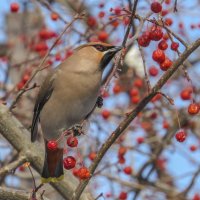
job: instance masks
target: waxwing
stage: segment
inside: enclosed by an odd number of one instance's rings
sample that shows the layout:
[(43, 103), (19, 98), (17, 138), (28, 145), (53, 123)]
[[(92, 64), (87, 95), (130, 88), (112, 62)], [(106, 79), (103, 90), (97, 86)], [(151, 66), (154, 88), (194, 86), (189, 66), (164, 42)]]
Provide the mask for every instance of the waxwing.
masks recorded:
[[(34, 112), (31, 130), (31, 141), (33, 142), (37, 139), (38, 126), (38, 122), (40, 122), (45, 144), (45, 156), (42, 177), (42, 182), (56, 182), (63, 179), (63, 151), (64, 143), (63, 139), (59, 139), (64, 131), (67, 130), (77, 124), (80, 124), (91, 112), (95, 106), (98, 98), (101, 85), (103, 71), (113, 57), (121, 48), (106, 43), (96, 42), (85, 44), (75, 49), (73, 54), (57, 67), (48, 74), (41, 87), (35, 103)], [(47, 142), (53, 140), (58, 141), (58, 147), (54, 150), (47, 148)]]

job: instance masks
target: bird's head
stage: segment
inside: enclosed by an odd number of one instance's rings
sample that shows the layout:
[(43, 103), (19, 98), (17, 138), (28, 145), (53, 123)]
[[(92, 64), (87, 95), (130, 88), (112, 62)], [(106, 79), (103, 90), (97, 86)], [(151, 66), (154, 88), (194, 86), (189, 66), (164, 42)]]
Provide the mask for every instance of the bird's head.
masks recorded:
[(100, 70), (104, 70), (105, 68), (117, 52), (121, 50), (123, 48), (120, 46), (114, 46), (110, 44), (99, 42), (92, 42), (90, 43), (84, 44), (80, 46), (77, 48), (76, 49), (79, 53), (81, 56), (86, 58), (92, 62), (98, 63), (98, 66)]

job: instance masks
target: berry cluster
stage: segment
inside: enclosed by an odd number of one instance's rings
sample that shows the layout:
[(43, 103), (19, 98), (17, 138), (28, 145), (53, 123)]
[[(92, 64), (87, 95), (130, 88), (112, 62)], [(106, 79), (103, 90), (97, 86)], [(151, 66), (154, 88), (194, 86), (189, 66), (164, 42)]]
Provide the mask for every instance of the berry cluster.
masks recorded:
[[(165, 51), (168, 47), (168, 43), (167, 43), (166, 39), (168, 39), (168, 35), (163, 33), (163, 31), (161, 27), (157, 25), (153, 25), (150, 29), (142, 34), (138, 39), (138, 44), (143, 47), (145, 47), (149, 46), (150, 42), (153, 41), (160, 41), (158, 44), (158, 48), (155, 50), (154, 50), (152, 54), (152, 58), (155, 62), (159, 64), (161, 70), (166, 71), (172, 66), (173, 62), (166, 56)], [(158, 69), (155, 67), (151, 67), (149, 70), (150, 75), (155, 76), (158, 74)], [(176, 51), (178, 50), (179, 45), (180, 44), (176, 42), (172, 42), (171, 45), (171, 50)]]
[(31, 71), (27, 70), (26, 70), (23, 75), (20, 81), (17, 85), (17, 89), (20, 90), (21, 90), (30, 78), (31, 74)]
[[(80, 179), (88, 179), (90, 177), (90, 173), (87, 167), (81, 167), (78, 169), (75, 168), (77, 163), (76, 158), (72, 156), (68, 156), (63, 159), (63, 165), (66, 170), (69, 170), (74, 169), (73, 172), (74, 176), (78, 177)], [(69, 147), (73, 148), (78, 146), (78, 141), (77, 137), (76, 137), (69, 135), (66, 142)], [(47, 148), (52, 151), (54, 151), (58, 148), (58, 144), (56, 140), (49, 140), (47, 144)], [(96, 156), (97, 155), (91, 155), (91, 160), (94, 160)]]

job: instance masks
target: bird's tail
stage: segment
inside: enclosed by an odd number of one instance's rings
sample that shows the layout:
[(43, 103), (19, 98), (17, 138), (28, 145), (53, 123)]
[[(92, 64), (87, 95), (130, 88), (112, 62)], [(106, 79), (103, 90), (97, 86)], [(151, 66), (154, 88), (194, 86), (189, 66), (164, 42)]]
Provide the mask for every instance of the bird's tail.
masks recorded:
[(63, 168), (63, 149), (58, 148), (55, 150), (49, 150), (47, 147), (47, 143), (46, 141), (45, 148), (45, 157), (43, 169), (42, 173), (42, 177), (41, 179), (42, 183), (55, 182), (61, 181), (64, 177)]

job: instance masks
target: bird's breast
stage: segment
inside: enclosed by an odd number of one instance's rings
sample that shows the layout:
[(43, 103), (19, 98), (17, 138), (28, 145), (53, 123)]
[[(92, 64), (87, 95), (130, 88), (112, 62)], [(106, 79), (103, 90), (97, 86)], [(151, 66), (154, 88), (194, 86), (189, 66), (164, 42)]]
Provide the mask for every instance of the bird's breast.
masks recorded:
[[(83, 120), (91, 111), (95, 105), (99, 92), (101, 81), (101, 74), (98, 73), (94, 74), (89, 74), (69, 73), (68, 75), (64, 74), (59, 74), (61, 75), (56, 77), (55, 87), (53, 92), (49, 100), (45, 105), (41, 113), (41, 126), (47, 130), (42, 132), (47, 132), (50, 137), (49, 132), (51, 132), (51, 135), (59, 135), (59, 130), (67, 129)], [(48, 120), (44, 120), (42, 119), (48, 118)]]

